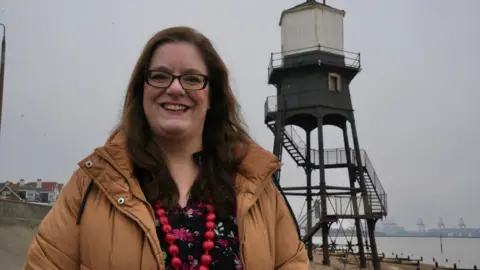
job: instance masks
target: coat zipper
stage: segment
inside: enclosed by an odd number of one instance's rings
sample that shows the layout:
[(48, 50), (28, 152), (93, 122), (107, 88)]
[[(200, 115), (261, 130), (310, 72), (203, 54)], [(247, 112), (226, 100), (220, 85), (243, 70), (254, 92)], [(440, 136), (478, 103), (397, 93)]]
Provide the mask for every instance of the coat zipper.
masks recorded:
[[(244, 221), (242, 221), (242, 226), (241, 230), (242, 234), (242, 237), (239, 249), (242, 265), (243, 269), (246, 270), (247, 270), (245, 262), (245, 258), (244, 256), (243, 249), (245, 237), (245, 228)], [(272, 177), (275, 172), (284, 164), (280, 163), (273, 169), (267, 175), (267, 179)], [(253, 205), (252, 203), (243, 215), (246, 216), (248, 212)], [(237, 174), (237, 178), (239, 177)], [(243, 216), (242, 219), (244, 218)]]
[[(102, 185), (97, 185), (102, 187), (101, 188), (106, 195), (114, 206), (118, 210), (123, 213), (138, 224), (139, 224), (141, 228), (146, 235), (149, 234), (147, 230), (138, 222), (136, 217), (129, 212), (123, 209), (120, 208), (122, 207), (117, 207), (113, 199), (108, 192), (104, 189)], [(153, 238), (154, 238), (154, 240), (158, 241), (158, 245), (160, 249), (159, 256), (160, 269), (166, 269), (163, 256), (163, 251), (160, 242), (158, 238), (158, 235), (155, 234)], [(121, 173), (116, 164), (111, 161), (109, 157), (105, 155), (100, 151), (96, 152), (104, 159), (127, 180), (128, 183), (128, 180), (125, 175)], [(154, 218), (154, 213), (153, 209), (147, 201), (143, 199), (139, 198), (133, 194), (131, 194), (145, 204), (147, 208), (150, 213), (152, 218)], [(147, 239), (148, 241), (148, 236)]]

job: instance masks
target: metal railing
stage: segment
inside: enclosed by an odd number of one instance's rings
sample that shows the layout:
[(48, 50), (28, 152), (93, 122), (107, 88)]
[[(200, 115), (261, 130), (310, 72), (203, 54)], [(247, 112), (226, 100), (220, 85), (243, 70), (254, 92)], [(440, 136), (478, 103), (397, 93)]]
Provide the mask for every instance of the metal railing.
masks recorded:
[(365, 168), (376, 191), (381, 203), (381, 205), (383, 208), (384, 214), (387, 215), (388, 211), (387, 199), (387, 195), (379, 179), (367, 154), (365, 152), (361, 161), (365, 163), (364, 165), (364, 169)]
[(270, 75), (273, 69), (283, 67), (286, 57), (290, 57), (294, 55), (302, 53), (306, 53), (325, 52), (334, 55), (342, 56), (344, 59), (344, 65), (347, 67), (359, 69), (361, 68), (360, 53), (357, 53), (343, 50), (325, 46), (319, 45), (301, 48), (274, 53), (271, 53), (270, 61), (268, 67), (268, 75)]
[[(361, 196), (337, 195), (327, 195), (326, 201), (327, 207), (327, 212), (322, 214), (320, 206), (320, 217), (327, 215), (335, 215), (341, 217), (353, 217), (359, 215), (368, 215), (368, 210), (365, 209), (364, 204), (364, 200), (368, 199)], [(355, 213), (354, 209), (354, 204), (355, 202), (359, 213)]]
[[(314, 203), (315, 207), (312, 208), (312, 217), (317, 220), (324, 216), (335, 216), (339, 218), (350, 218), (358, 216), (370, 216), (371, 214), (376, 215), (380, 214), (380, 213), (372, 209), (372, 212), (365, 208), (365, 201), (370, 201), (372, 196), (371, 195), (365, 196), (338, 195), (337, 195), (326, 195), (326, 210), (327, 210), (324, 214), (321, 209), (320, 201), (318, 198)], [(299, 227), (306, 223), (306, 218), (308, 213), (306, 213), (300, 217)], [(358, 212), (356, 212), (354, 206), (355, 202)]]
[[(319, 93), (318, 88), (312, 87), (309, 89), (303, 89), (303, 91), (298, 93), (290, 93), (281, 95), (283, 100), (284, 100), (283, 107), (286, 111), (292, 110), (296, 110), (306, 108), (325, 107), (326, 104), (319, 103), (321, 96)], [(270, 113), (277, 112), (279, 109), (278, 104), (278, 96), (274, 95), (275, 96), (268, 96), (266, 99), (264, 104), (265, 114)]]
[(278, 109), (277, 104), (277, 96), (268, 96), (265, 101), (264, 105), (265, 115), (266, 115), (271, 112), (277, 112)]

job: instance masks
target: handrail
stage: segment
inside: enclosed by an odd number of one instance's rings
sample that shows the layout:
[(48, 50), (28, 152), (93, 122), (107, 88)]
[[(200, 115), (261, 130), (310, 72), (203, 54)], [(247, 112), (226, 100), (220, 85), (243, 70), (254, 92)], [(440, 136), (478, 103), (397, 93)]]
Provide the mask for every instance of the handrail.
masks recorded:
[(381, 183), (375, 170), (374, 169), (372, 164), (367, 154), (365, 152), (364, 156), (365, 162), (365, 167), (368, 173), (372, 180), (372, 183), (377, 193), (377, 194), (380, 198), (382, 206), (384, 210), (386, 214), (388, 212), (387, 201), (386, 199), (387, 195)]
[(300, 48), (273, 53), (272, 52), (268, 68), (269, 77), (273, 69), (283, 67), (284, 63), (284, 59), (287, 57), (291, 57), (296, 54), (305, 53), (324, 52), (341, 56), (343, 56), (345, 66), (358, 69), (361, 69), (361, 60), (360, 53), (353, 52), (325, 46), (318, 44), (318, 45)]
[[(326, 201), (327, 215), (332, 214), (340, 216), (356, 216), (357, 214), (355, 211), (354, 203), (356, 202), (356, 208), (358, 211), (358, 215), (367, 215), (368, 213), (364, 207), (363, 201), (368, 200), (368, 196), (361, 196), (339, 195), (326, 195)], [(320, 211), (320, 217), (322, 214)], [(320, 209), (321, 212), (321, 206)]]
[[(326, 216), (336, 216), (339, 218), (346, 218), (365, 215), (369, 215), (368, 211), (365, 207), (364, 202), (365, 200), (369, 201), (371, 196), (365, 196), (337, 195), (326, 195)], [(325, 213), (322, 212), (322, 208), (320, 205), (312, 207), (311, 211), (313, 219), (319, 221)], [(300, 216), (297, 217), (297, 222), (300, 227), (305, 227), (307, 220), (308, 210), (304, 213), (302, 212)], [(320, 199), (316, 199), (314, 204), (320, 203)], [(354, 203), (356, 202), (356, 208), (358, 212), (355, 211)], [(371, 214), (379, 214), (374, 212)]]
[[(362, 196), (340, 195), (326, 195), (326, 204), (327, 216), (332, 215), (341, 217), (345, 217), (350, 216), (351, 217), (359, 215), (368, 215), (368, 213), (365, 209), (363, 201), (368, 200), (368, 196), (366, 197)], [(313, 217), (316, 219), (320, 218), (325, 214), (321, 212), (322, 206), (318, 207), (312, 207), (311, 212)], [(301, 217), (306, 217), (304, 218), (300, 218), (299, 226), (304, 226), (306, 222), (306, 218), (308, 211)], [(358, 211), (356, 214), (354, 204), (356, 201), (356, 208)], [(318, 199), (315, 203), (319, 203)], [(318, 211), (318, 218), (317, 215), (316, 211)]]
[(360, 53), (349, 51), (343, 50), (336, 48), (325, 46), (319, 44), (317, 45), (310, 46), (294, 49), (288, 50), (284, 50), (280, 52), (272, 53), (272, 55), (287, 54), (293, 53), (297, 53), (305, 50), (316, 49), (322, 49), (322, 48), (330, 51), (334, 51), (338, 53), (345, 53), (354, 55), (358, 55)]

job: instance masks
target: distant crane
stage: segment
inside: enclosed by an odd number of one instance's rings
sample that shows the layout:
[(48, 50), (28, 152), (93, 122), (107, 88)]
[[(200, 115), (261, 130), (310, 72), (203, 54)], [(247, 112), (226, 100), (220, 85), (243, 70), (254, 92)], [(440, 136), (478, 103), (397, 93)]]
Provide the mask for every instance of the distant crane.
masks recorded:
[(437, 225), (439, 229), (443, 229), (445, 228), (445, 224), (442, 218), (439, 218), (439, 222), (438, 220)]
[(465, 222), (464, 221), (463, 217), (461, 218), (460, 218), (458, 226), (460, 227), (458, 228), (465, 229), (467, 227)]
[(424, 223), (422, 218), (419, 218), (416, 225), (417, 225), (418, 231), (419, 232), (425, 232), (425, 223)]

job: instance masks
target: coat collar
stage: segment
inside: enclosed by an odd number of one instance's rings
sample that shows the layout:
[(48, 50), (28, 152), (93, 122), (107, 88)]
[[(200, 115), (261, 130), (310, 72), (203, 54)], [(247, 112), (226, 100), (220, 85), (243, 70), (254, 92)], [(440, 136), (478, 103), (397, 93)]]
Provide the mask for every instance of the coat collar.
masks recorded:
[[(117, 191), (128, 191), (143, 201), (144, 197), (139, 184), (133, 177), (133, 167), (126, 148), (126, 135), (121, 131), (115, 131), (107, 140), (104, 146), (96, 149), (93, 153), (78, 164), (88, 170), (90, 175), (106, 189), (103, 189), (110, 192)], [(251, 143), (243, 147), (247, 147), (246, 154), (239, 167), (236, 182), (237, 193), (250, 193), (256, 195), (260, 192), (266, 181), (271, 181), (268, 177), (281, 165), (277, 157), (257, 144)], [(85, 168), (87, 161), (97, 160), (89, 168)]]

